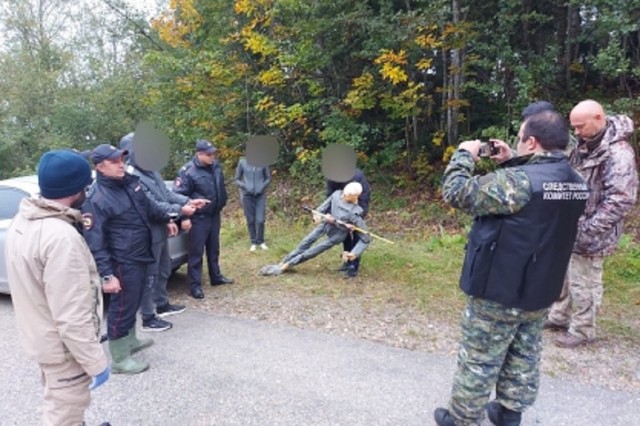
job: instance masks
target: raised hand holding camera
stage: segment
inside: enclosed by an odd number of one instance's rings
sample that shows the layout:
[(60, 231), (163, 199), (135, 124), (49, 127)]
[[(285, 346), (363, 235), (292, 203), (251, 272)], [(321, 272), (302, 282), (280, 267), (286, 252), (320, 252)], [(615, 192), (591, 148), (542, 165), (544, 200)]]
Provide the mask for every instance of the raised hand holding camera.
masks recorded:
[(495, 152), (490, 155), (491, 159), (499, 163), (501, 163), (510, 159), (514, 156), (514, 152), (508, 144), (501, 140), (497, 139), (490, 139), (490, 143), (492, 143), (494, 148)]
[(478, 161), (481, 158), (489, 158), (495, 161), (500, 162), (507, 160), (512, 157), (512, 153), (510, 147), (503, 141), (496, 139), (491, 139), (487, 142), (483, 142), (479, 140), (463, 141), (458, 148), (470, 152), (473, 157), (474, 161)]
[(482, 143), (480, 140), (473, 140), (469, 141), (461, 142), (457, 149), (469, 151), (473, 157), (474, 161), (477, 161), (479, 158), (479, 153)]
[(492, 139), (487, 142), (482, 142), (478, 154), (479, 158), (489, 158), (494, 156), (500, 154), (500, 149)]

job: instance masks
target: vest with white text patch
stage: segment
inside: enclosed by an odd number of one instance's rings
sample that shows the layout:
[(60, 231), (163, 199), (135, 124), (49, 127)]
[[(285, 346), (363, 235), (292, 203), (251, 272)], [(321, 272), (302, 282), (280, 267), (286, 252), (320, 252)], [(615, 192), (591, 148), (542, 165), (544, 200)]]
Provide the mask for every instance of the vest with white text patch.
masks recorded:
[(494, 301), (507, 307), (533, 311), (549, 307), (559, 297), (576, 236), (578, 220), (583, 212), (588, 194), (588, 187), (580, 176), (569, 164), (565, 157), (556, 161), (518, 166), (517, 168), (525, 172), (530, 180), (532, 196), (528, 204), (518, 212), (510, 215), (492, 215), (476, 217), (469, 235), (460, 283), (461, 289), (468, 295)]

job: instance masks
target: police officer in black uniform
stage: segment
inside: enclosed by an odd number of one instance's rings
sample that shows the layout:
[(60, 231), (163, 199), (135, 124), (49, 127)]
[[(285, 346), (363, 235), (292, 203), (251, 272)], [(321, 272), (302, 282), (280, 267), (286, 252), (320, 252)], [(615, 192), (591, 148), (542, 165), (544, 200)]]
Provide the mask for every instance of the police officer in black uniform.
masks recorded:
[[(342, 190), (349, 182), (359, 182), (362, 186), (362, 192), (358, 199), (358, 204), (362, 209), (362, 218), (365, 219), (368, 212), (371, 193), (371, 188), (366, 178), (361, 170), (356, 169), (353, 178), (344, 182), (339, 182), (327, 180), (326, 184), (328, 197), (337, 190)], [(347, 261), (340, 270), (345, 272), (345, 278), (353, 278), (357, 276), (360, 262), (360, 255), (353, 260)], [(351, 232), (343, 242), (343, 251), (350, 252), (356, 245), (360, 238), (360, 233)]]
[(136, 374), (149, 368), (149, 363), (135, 360), (129, 355), (154, 344), (152, 339), (138, 340), (135, 331), (136, 314), (139, 309), (144, 286), (147, 281), (147, 269), (154, 261), (151, 249), (151, 231), (149, 220), (169, 224), (169, 228), (175, 230), (175, 224), (170, 224), (170, 216), (154, 204), (150, 203), (142, 188), (138, 177), (126, 173), (123, 157), (128, 151), (119, 149), (107, 144), (101, 144), (88, 154), (96, 168), (96, 181), (90, 189), (86, 201), (83, 206), (84, 236), (96, 262), (102, 282), (103, 289), (113, 289), (108, 310), (107, 332), (112, 360), (112, 369), (114, 373)]
[(191, 218), (192, 226), (189, 236), (189, 248), (188, 275), (190, 283), (190, 295), (196, 299), (204, 299), (201, 283), (203, 262), (203, 255), (206, 248), (210, 285), (232, 284), (234, 281), (222, 275), (219, 266), (221, 211), (227, 201), (227, 195), (222, 168), (216, 157), (216, 148), (208, 141), (199, 139), (196, 143), (196, 156), (180, 169), (179, 174), (174, 183), (174, 191), (190, 198), (200, 198), (209, 200), (208, 204), (196, 212)]

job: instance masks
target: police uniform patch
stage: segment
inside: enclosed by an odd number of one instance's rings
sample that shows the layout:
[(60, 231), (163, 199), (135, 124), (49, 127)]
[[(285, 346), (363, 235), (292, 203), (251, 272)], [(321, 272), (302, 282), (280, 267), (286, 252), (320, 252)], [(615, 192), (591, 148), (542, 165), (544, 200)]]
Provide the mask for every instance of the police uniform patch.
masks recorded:
[(92, 214), (90, 213), (85, 213), (82, 215), (83, 221), (83, 225), (86, 230), (91, 230), (93, 226), (94, 223)]
[(176, 187), (180, 187), (181, 183), (181, 181), (180, 177), (177, 177), (174, 182), (174, 186)]

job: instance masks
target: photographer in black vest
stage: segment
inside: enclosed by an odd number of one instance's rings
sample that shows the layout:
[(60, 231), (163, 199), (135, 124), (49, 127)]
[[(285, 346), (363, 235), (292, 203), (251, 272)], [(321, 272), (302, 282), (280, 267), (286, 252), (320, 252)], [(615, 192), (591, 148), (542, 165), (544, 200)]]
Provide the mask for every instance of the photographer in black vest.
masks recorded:
[[(446, 170), (443, 183), (443, 198), (453, 206), (475, 216), (469, 236), (459, 285), (468, 298), (462, 321), (462, 336), (450, 402), (448, 408), (437, 408), (433, 414), (439, 426), (466, 425), (480, 423), (485, 407), (492, 424), (505, 426), (520, 425), (522, 412), (535, 402), (539, 385), (539, 366), (541, 351), (541, 333), (549, 308), (560, 294), (576, 234), (578, 220), (583, 211), (588, 194), (587, 184), (569, 164), (563, 152), (568, 142), (568, 128), (565, 119), (554, 111), (543, 111), (528, 117), (520, 127), (515, 157), (503, 162), (496, 171), (482, 176), (472, 175), (482, 144), (476, 140), (461, 143)], [(511, 150), (503, 141), (491, 140), (500, 151), (490, 158), (499, 161), (511, 157)], [(486, 404), (495, 386), (496, 400)]]

